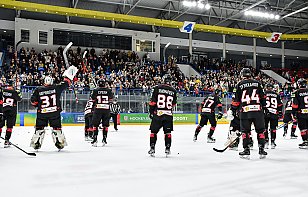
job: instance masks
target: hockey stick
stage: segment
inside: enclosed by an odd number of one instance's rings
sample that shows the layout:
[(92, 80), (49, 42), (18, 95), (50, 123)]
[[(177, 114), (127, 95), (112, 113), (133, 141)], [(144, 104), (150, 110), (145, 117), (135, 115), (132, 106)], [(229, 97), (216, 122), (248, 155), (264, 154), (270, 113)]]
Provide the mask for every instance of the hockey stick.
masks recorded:
[[(87, 53), (87, 51), (84, 51), (82, 59), (83, 61), (83, 63), (86, 67), (87, 63), (87, 62), (85, 58)], [(97, 86), (95, 79), (94, 80), (92, 75), (91, 73), (91, 78), (96, 88)]]
[[(64, 48), (63, 53), (63, 55), (66, 66), (67, 69), (69, 67), (69, 63), (67, 58), (67, 54), (66, 54), (68, 49), (74, 44), (71, 42)], [(74, 85), (72, 82), (72, 89), (75, 97), (76, 103), (78, 103), (78, 99), (76, 91), (74, 87)]]
[[(27, 152), (21, 148), (14, 144), (9, 141), (10, 145), (13, 145), (15, 147), (28, 155), (32, 156), (36, 156), (36, 154), (35, 153)], [(6, 140), (4, 138), (0, 136), (1, 139)]]
[(236, 138), (227, 145), (226, 146), (225, 148), (221, 149), (213, 148), (214, 151), (219, 152), (221, 153), (225, 151), (234, 143), (241, 137), (239, 136), (236, 137)]

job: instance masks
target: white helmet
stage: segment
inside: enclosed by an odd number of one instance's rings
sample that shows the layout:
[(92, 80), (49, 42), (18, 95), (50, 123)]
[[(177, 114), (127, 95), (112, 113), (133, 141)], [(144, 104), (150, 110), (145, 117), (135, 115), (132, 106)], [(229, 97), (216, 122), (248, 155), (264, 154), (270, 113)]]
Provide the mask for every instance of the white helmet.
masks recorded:
[(44, 79), (44, 85), (52, 85), (53, 83), (53, 78), (49, 76), (46, 76)]

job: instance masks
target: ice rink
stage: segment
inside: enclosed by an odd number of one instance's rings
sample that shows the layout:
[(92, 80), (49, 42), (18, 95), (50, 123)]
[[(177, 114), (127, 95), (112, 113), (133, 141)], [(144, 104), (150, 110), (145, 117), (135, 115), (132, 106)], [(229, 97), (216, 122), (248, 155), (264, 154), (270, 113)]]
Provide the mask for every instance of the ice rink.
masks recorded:
[[(308, 150), (299, 150), (300, 138), (290, 141), (288, 132), (288, 139), (283, 139), (282, 135), (283, 129), (277, 131), (277, 149), (268, 151), (268, 157), (264, 160), (260, 160), (258, 156), (256, 141), (254, 134), (255, 144), (254, 149), (251, 153), (251, 160), (240, 159), (237, 151), (228, 150), (223, 153), (217, 153), (212, 150), (213, 147), (222, 148), (227, 136), (228, 125), (218, 125), (214, 136), (218, 141), (214, 144), (206, 144), (206, 137), (209, 127), (205, 127), (199, 135), (197, 143), (192, 141), (195, 125), (176, 125), (173, 134), (172, 153), (169, 158), (165, 158), (164, 151), (163, 131), (159, 132), (155, 159), (146, 154), (149, 149), (149, 135), (148, 126), (120, 126), (118, 132), (112, 132), (111, 128), (107, 139), (108, 143), (105, 147), (93, 147), (85, 141), (83, 127), (79, 126), (63, 128), (69, 145), (59, 153), (53, 144), (50, 131), (45, 137), (42, 149), (37, 153), (37, 157), (30, 157), (13, 147), (3, 149), (3, 140), (0, 144), (0, 167), (1, 171), (0, 196), (18, 197), (23, 196), (41, 197), (70, 196), (76, 197), (95, 196), (111, 197), (115, 196), (154, 197), (228, 196), (243, 196), (247, 197), (254, 196), (280, 196), (308, 196), (307, 184), (308, 180)], [(11, 141), (28, 151), (33, 151), (29, 146), (32, 135), (34, 131), (33, 127), (15, 127)], [(101, 142), (102, 134), (100, 133), (98, 142)]]

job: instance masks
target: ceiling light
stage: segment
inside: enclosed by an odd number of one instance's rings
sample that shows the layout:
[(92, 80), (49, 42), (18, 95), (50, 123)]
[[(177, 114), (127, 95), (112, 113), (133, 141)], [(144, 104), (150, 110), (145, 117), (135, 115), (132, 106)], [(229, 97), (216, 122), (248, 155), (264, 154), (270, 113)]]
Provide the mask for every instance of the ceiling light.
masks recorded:
[(5, 33), (6, 33), (6, 30), (2, 31)]
[(272, 56), (270, 53), (270, 58)]
[(298, 59), (300, 57), (295, 57)]
[(243, 13), (247, 16), (260, 17), (260, 18), (275, 19), (277, 20), (281, 17), (278, 15), (274, 15), (276, 14), (266, 12), (262, 12), (250, 10), (246, 11)]
[(208, 2), (205, 6), (205, 9), (208, 10), (212, 7), (211, 6)]

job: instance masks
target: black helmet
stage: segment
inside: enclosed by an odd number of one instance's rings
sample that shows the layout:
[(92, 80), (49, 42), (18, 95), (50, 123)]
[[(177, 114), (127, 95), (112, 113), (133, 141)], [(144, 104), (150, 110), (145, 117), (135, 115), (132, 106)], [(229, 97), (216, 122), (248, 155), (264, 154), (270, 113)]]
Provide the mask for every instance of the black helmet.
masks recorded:
[(243, 77), (251, 77), (252, 74), (250, 69), (248, 68), (243, 68), (240, 73), (240, 76)]
[(298, 87), (301, 88), (306, 88), (307, 86), (307, 80), (303, 78), (300, 78), (297, 82)]
[(265, 87), (266, 90), (273, 90), (274, 88), (275, 87), (271, 84), (266, 84)]
[(100, 87), (105, 87), (106, 83), (107, 82), (103, 79), (99, 79), (97, 85)]

